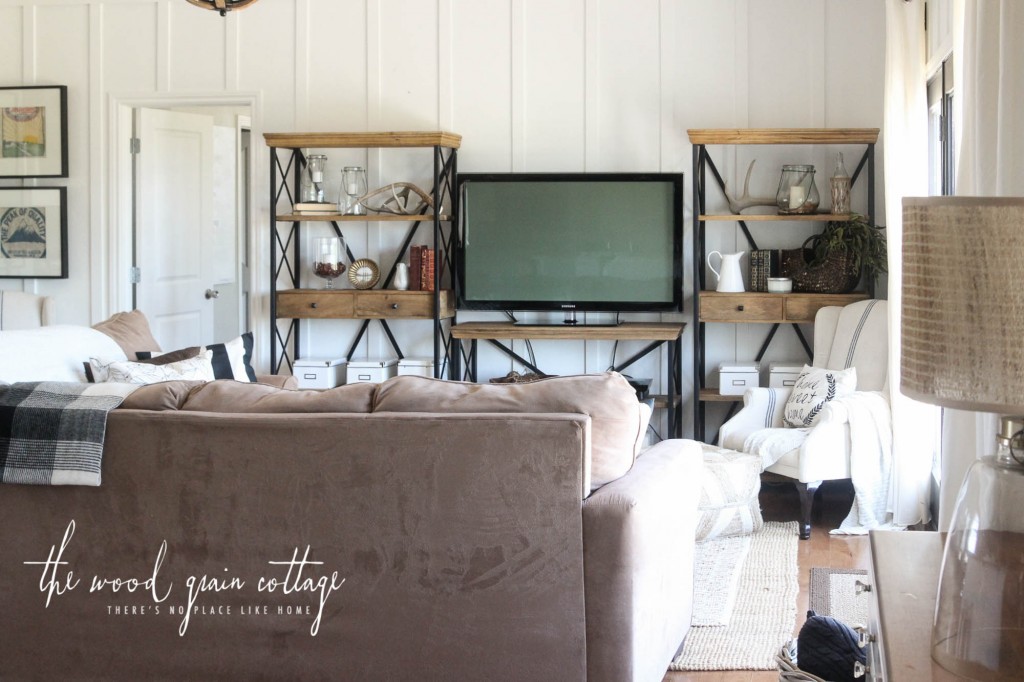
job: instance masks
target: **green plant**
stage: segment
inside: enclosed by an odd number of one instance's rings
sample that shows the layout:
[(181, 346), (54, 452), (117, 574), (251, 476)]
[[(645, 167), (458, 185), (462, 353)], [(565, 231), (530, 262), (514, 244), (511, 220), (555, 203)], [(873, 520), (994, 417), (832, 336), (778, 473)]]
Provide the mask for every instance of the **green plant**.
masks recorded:
[(853, 213), (847, 221), (830, 221), (820, 234), (812, 236), (805, 245), (813, 251), (814, 256), (809, 265), (815, 267), (838, 258), (848, 258), (853, 269), (861, 273), (870, 281), (887, 271), (887, 247), (884, 226), (875, 226), (864, 216)]

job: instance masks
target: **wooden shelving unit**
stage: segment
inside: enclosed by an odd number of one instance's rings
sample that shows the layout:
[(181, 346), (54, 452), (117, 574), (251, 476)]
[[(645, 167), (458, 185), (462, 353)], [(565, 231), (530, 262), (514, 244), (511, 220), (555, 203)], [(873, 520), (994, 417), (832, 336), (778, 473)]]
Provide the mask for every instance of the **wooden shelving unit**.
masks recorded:
[(694, 296), (694, 438), (703, 441), (705, 437), (706, 403), (725, 402), (733, 404), (726, 417), (732, 416), (743, 396), (723, 396), (715, 389), (706, 386), (705, 325), (709, 323), (737, 324), (752, 323), (772, 325), (754, 361), (761, 361), (780, 324), (791, 324), (809, 358), (814, 354), (798, 325), (813, 322), (815, 313), (823, 306), (841, 306), (870, 297), (865, 291), (847, 294), (813, 294), (801, 293), (775, 294), (758, 292), (722, 293), (706, 290), (705, 273), (707, 223), (733, 222), (739, 225), (751, 249), (758, 248), (747, 223), (818, 222), (848, 220), (851, 216), (826, 213), (800, 214), (716, 214), (707, 212), (708, 173), (723, 193), (725, 184), (708, 152), (707, 145), (859, 145), (866, 147), (851, 177), (851, 183), (855, 183), (863, 170), (867, 172), (867, 205), (865, 213), (870, 218), (875, 212), (875, 165), (874, 148), (879, 132), (877, 128), (760, 128), (756, 129), (692, 129), (687, 131), (693, 148), (694, 245), (693, 250)]
[[(433, 150), (432, 200), (434, 206), (452, 206), (457, 151), (461, 143), (461, 135), (442, 131), (421, 132), (267, 133), (263, 136), (271, 152), (270, 168), (271, 242), (271, 369), (275, 374), (298, 358), (300, 319), (358, 319), (362, 322), (344, 357), (351, 358), (370, 322), (376, 320), (382, 327), (397, 356), (402, 359), (403, 353), (387, 322), (396, 319), (430, 320), (433, 325), (435, 377), (440, 377), (446, 366), (449, 376), (457, 376), (459, 358), (452, 353), (451, 326), (455, 315), (454, 278), (455, 230), (452, 217), (444, 214), (402, 215), (379, 213), (364, 215), (294, 213), (291, 209), (299, 188), (301, 172), (306, 162), (305, 150), (337, 148), (423, 148)], [(301, 225), (316, 222), (329, 222), (338, 236), (343, 236), (341, 225), (355, 223), (405, 224), (409, 226), (394, 263), (403, 259), (420, 225), (431, 224), (435, 264), (435, 278), (433, 291), (400, 291), (387, 289), (395, 272), (394, 264), (380, 280), (381, 289), (357, 290), (301, 289)], [(291, 288), (279, 289), (279, 279), (286, 279)], [(288, 320), (283, 330), (278, 320)], [(348, 252), (348, 262), (355, 260), (353, 254)]]
[(515, 324), (507, 322), (465, 322), (452, 326), (452, 334), (457, 350), (461, 351), (461, 341), (470, 341), (469, 362), (469, 378), (474, 381), (477, 376), (476, 362), (478, 341), (484, 340), (532, 371), (543, 374), (542, 370), (500, 342), (506, 340), (617, 340), (650, 341), (647, 347), (612, 368), (621, 372), (638, 360), (664, 344), (668, 344), (669, 353), (666, 383), (668, 394), (651, 396), (657, 408), (668, 408), (668, 429), (672, 437), (681, 437), (681, 400), (672, 387), (681, 385), (681, 337), (685, 325), (681, 323), (630, 322), (611, 326), (533, 325)]

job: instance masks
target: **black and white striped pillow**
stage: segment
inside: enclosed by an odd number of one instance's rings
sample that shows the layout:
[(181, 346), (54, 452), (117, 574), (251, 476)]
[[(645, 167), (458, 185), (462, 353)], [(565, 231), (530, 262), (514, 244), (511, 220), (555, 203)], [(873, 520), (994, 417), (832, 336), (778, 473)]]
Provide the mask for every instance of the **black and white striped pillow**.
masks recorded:
[[(203, 346), (200, 350), (212, 350), (212, 363), (215, 379), (232, 379), (243, 382), (256, 382), (256, 375), (251, 363), (253, 348), (253, 332), (248, 332), (233, 340), (225, 343)], [(148, 359), (163, 354), (144, 351), (138, 351), (137, 355), (139, 359)]]

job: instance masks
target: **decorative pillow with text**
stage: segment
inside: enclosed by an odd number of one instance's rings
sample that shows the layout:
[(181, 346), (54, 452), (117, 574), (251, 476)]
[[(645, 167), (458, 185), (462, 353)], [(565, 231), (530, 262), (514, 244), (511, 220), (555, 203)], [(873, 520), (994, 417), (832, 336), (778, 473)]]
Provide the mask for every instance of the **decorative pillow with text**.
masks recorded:
[(784, 418), (785, 426), (799, 428), (813, 426), (818, 420), (820, 412), (827, 402), (855, 392), (857, 379), (855, 366), (842, 370), (831, 370), (804, 365), (785, 407)]

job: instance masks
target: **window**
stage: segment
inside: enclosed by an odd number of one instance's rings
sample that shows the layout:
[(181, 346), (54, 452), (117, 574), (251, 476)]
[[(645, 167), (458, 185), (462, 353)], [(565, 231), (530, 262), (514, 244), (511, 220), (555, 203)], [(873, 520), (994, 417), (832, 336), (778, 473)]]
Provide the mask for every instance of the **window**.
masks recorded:
[(942, 61), (938, 71), (930, 79), (927, 83), (929, 128), (929, 194), (934, 195), (954, 195), (955, 175), (954, 171), (953, 80), (953, 64), (952, 55)]

